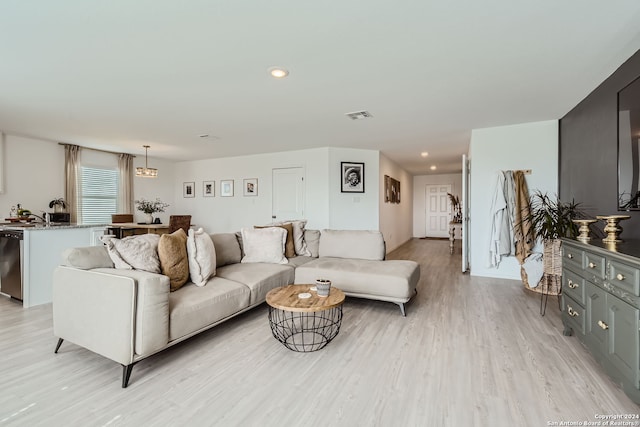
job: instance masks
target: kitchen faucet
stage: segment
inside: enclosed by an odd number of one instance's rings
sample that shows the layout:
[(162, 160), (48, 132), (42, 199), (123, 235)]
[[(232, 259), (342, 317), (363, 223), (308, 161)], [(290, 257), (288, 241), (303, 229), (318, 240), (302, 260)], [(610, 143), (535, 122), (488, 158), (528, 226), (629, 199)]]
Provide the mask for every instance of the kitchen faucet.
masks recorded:
[(32, 213), (28, 216), (32, 216), (39, 219), (47, 225), (50, 225), (50, 215), (47, 213), (43, 211), (43, 216), (40, 216)]

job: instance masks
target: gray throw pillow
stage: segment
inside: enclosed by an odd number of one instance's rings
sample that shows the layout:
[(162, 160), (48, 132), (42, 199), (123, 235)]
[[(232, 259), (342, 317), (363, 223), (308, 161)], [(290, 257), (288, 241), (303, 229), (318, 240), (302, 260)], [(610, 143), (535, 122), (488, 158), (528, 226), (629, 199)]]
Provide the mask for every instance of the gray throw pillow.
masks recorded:
[(154, 273), (161, 273), (160, 263), (157, 251), (160, 236), (155, 234), (143, 234), (145, 235), (131, 236), (120, 239), (109, 239), (106, 243), (109, 254), (117, 269), (132, 269), (146, 271)]

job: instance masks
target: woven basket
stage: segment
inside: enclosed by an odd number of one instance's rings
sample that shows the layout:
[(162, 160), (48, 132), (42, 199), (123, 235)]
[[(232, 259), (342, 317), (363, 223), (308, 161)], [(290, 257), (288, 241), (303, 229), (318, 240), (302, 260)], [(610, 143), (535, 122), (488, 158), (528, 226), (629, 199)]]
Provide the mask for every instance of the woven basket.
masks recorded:
[(532, 288), (528, 282), (525, 270), (521, 266), (521, 276), (525, 289), (534, 292), (549, 295), (561, 295), (562, 271), (561, 240), (549, 240), (544, 242), (543, 263), (544, 274), (537, 286)]
[(550, 275), (544, 274), (537, 286), (535, 288), (531, 288), (527, 280), (527, 275), (524, 269), (521, 267), (521, 275), (524, 286), (524, 289), (533, 292), (548, 295), (553, 295), (557, 296), (561, 294), (561, 286), (562, 276), (554, 275)]
[(557, 239), (552, 240), (544, 240), (543, 261), (543, 267), (545, 275), (551, 275), (562, 276), (562, 265), (561, 244), (561, 240)]

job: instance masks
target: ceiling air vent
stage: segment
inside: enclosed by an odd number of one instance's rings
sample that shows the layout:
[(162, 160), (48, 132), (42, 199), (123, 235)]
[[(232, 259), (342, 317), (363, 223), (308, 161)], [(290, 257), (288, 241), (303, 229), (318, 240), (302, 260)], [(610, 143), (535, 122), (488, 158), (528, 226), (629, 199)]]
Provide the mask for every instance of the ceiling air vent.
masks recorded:
[(363, 110), (364, 111), (359, 111), (347, 113), (345, 115), (349, 117), (349, 118), (353, 120), (357, 120), (369, 118), (373, 117), (371, 113), (367, 111)]
[(208, 133), (205, 133), (197, 135), (201, 140), (208, 142), (215, 142), (221, 139), (219, 136), (207, 134)]

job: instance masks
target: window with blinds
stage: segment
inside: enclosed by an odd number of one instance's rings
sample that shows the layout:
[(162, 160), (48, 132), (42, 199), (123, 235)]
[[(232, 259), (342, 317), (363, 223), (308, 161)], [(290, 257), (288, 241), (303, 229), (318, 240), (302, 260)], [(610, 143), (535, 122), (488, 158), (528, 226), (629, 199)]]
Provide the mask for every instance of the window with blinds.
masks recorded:
[(81, 222), (84, 224), (107, 224), (111, 222), (111, 215), (117, 213), (118, 191), (118, 181), (119, 173), (117, 169), (113, 169), (82, 166), (80, 177), (80, 200)]

